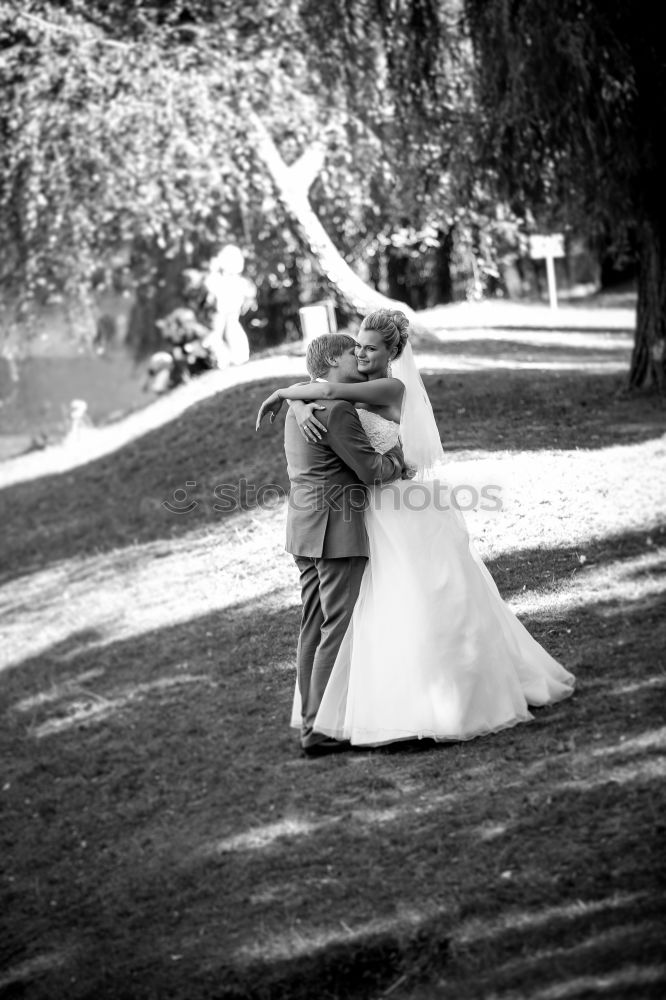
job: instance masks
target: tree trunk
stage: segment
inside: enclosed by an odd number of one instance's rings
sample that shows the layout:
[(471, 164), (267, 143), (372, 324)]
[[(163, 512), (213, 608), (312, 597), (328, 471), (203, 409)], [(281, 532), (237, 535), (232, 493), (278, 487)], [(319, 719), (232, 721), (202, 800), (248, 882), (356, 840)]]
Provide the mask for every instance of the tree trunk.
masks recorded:
[(639, 265), (637, 310), (635, 339), (631, 365), (629, 383), (632, 388), (639, 388), (656, 386), (662, 392), (664, 388), (666, 372), (665, 359), (666, 317), (666, 259), (664, 255), (666, 248), (666, 227), (653, 220), (645, 220), (639, 230)]
[(431, 304), (450, 304), (453, 300), (453, 283), (451, 269), (451, 264), (454, 246), (454, 237), (455, 225), (451, 225), (447, 230), (439, 229), (438, 234), (438, 241), (439, 245), (436, 251), (436, 276), (435, 301)]
[(256, 137), (255, 149), (271, 176), (281, 200), (299, 226), (302, 236), (319, 263), (324, 274), (353, 309), (362, 314), (381, 308), (398, 309), (404, 312), (411, 321), (415, 314), (404, 302), (388, 298), (361, 280), (347, 264), (324, 229), (309, 203), (308, 191), (316, 176), (310, 170), (304, 184), (304, 171), (298, 169), (303, 157), (291, 168), (283, 160), (270, 135), (259, 119), (253, 115), (251, 121)]
[(394, 301), (400, 301), (409, 294), (407, 283), (407, 268), (408, 258), (399, 250), (391, 246), (386, 249), (387, 263), (388, 292)]

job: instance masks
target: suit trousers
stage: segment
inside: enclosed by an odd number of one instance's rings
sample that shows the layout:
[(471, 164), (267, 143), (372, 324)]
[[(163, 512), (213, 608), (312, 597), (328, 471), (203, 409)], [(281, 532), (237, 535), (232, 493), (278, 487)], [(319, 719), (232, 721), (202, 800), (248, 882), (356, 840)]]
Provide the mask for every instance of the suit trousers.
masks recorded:
[(300, 575), (302, 603), (302, 614), (297, 653), (297, 675), (302, 703), (301, 743), (304, 747), (314, 745), (324, 737), (313, 731), (313, 724), (340, 647), (350, 621), (367, 562), (367, 556), (356, 556), (337, 558), (294, 556)]

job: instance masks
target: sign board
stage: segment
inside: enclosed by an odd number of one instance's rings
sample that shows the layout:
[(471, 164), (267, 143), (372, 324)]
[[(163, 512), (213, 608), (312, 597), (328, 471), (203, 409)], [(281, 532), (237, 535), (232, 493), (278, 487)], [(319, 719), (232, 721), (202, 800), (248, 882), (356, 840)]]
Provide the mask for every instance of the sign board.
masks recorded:
[(531, 259), (557, 258), (561, 258), (565, 256), (564, 242), (564, 234), (558, 232), (557, 234), (541, 235), (535, 235), (529, 236), (529, 251)]
[(315, 336), (337, 332), (337, 324), (333, 300), (323, 300), (300, 308), (299, 313), (304, 341), (308, 344)]
[(557, 295), (554, 259), (565, 257), (564, 242), (564, 233), (543, 235), (536, 234), (529, 237), (529, 245), (530, 257), (536, 260), (545, 258), (550, 302), (551, 308), (557, 308)]

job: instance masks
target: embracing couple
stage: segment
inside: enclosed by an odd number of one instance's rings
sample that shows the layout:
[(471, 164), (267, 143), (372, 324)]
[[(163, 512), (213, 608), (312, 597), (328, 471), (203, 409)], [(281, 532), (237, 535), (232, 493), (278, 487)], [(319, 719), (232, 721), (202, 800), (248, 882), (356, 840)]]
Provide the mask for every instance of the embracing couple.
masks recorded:
[[(287, 522), (287, 550), (293, 554), (300, 573), (302, 607), (292, 724), (300, 729), (302, 750), (311, 757), (357, 746), (374, 746), (406, 739), (462, 740), (493, 732), (532, 718), (529, 708), (559, 701), (572, 693), (575, 679), (534, 640), (504, 602), (469, 537), (461, 512), (435, 502), (444, 456), (433, 412), (413, 357), (405, 314), (380, 309), (364, 318), (357, 339), (342, 334), (318, 336), (308, 347), (307, 368), (312, 381), (276, 390), (261, 406), (256, 427), (267, 414), (272, 421), (286, 399), (290, 404), (285, 423), (285, 449), (291, 486)], [(414, 484), (418, 484), (419, 503), (408, 502)]]

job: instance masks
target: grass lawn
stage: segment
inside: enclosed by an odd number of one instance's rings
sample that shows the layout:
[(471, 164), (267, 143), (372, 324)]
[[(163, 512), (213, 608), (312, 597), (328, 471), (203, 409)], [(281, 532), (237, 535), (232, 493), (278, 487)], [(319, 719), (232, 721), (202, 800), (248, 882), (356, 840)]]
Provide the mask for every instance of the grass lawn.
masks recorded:
[[(299, 613), (296, 570), (283, 550), (284, 504), (253, 507), (251, 485), (287, 486), (279, 428), (253, 431), (256, 409), (272, 383), (265, 379), (226, 389), (119, 449), (73, 469), (13, 484), (0, 491), (3, 546), (0, 568), (2, 753), (0, 995), (35, 1000), (233, 1000), (237, 998), (445, 1000), (556, 1000), (663, 997), (666, 990), (664, 871), (666, 497), (664, 411), (658, 400), (622, 393), (627, 344), (611, 341), (603, 348), (575, 333), (548, 340), (503, 334), (424, 338), (425, 377), (457, 483), (499, 483), (505, 505), (500, 513), (469, 512), (468, 524), (502, 592), (534, 636), (579, 677), (574, 699), (536, 713), (531, 724), (467, 743), (406, 743), (315, 760), (303, 759), (289, 725)], [(214, 489), (241, 482), (236, 510), (218, 511)], [(161, 500), (199, 504), (190, 513), (169, 513)]]

